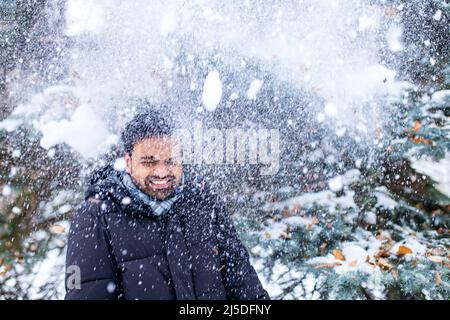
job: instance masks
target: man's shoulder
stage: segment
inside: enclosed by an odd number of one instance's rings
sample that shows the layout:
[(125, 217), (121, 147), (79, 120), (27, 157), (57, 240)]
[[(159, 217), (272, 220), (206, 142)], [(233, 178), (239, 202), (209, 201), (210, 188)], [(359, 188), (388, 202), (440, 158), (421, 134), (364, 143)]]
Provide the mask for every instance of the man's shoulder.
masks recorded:
[(214, 223), (218, 223), (218, 216), (226, 214), (226, 208), (225, 203), (215, 189), (208, 185), (198, 185), (194, 186), (191, 186), (184, 194), (182, 202), (182, 206), (190, 219), (193, 221), (198, 221), (200, 220), (207, 225), (206, 221), (210, 221)]
[(199, 183), (195, 184), (190, 184), (185, 186), (184, 188), (186, 191), (184, 197), (185, 201), (189, 202), (190, 201), (194, 201), (197, 203), (208, 206), (219, 206), (223, 204), (223, 201), (219, 195), (219, 193), (213, 187), (208, 184), (204, 183)]
[(102, 221), (102, 217), (106, 215), (116, 211), (117, 207), (115, 203), (111, 200), (105, 199), (100, 199), (93, 197), (88, 197), (79, 206), (71, 220), (71, 228), (75, 231), (97, 226)]
[(91, 214), (98, 216), (110, 213), (116, 210), (117, 208), (117, 204), (111, 199), (104, 199), (98, 198), (94, 196), (90, 196), (90, 197), (85, 198), (85, 200), (81, 203), (79, 212), (80, 211), (85, 211)]

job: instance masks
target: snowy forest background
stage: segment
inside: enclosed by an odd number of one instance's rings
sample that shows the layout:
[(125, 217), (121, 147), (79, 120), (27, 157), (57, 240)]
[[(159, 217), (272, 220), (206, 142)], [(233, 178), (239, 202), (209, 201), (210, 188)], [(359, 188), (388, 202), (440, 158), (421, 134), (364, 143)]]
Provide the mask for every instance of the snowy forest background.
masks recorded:
[(70, 217), (82, 200), (82, 193), (91, 170), (108, 162), (120, 163), (119, 131), (133, 113), (126, 101), (142, 97), (174, 107), (176, 119), (187, 124), (200, 119), (205, 127), (275, 128), (281, 130), (280, 170), (274, 175), (261, 175), (259, 165), (196, 166), (189, 169), (205, 176), (225, 200), (265, 288), (274, 299), (450, 299), (449, 223), (450, 195), (449, 117), (450, 111), (450, 3), (442, 0), (316, 0), (238, 1), (0, 0), (0, 299), (60, 299), (64, 297), (64, 257)]

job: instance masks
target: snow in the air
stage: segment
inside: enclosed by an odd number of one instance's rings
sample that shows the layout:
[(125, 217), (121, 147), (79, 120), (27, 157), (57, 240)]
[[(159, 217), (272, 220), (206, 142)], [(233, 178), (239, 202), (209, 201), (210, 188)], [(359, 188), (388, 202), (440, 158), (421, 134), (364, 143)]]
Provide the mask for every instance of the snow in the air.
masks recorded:
[(250, 84), (250, 86), (247, 92), (247, 98), (253, 100), (255, 100), (257, 97), (258, 93), (260, 90), (263, 84), (263, 81), (259, 79), (254, 79)]
[(439, 9), (438, 9), (433, 16), (433, 19), (439, 21), (441, 19), (442, 15), (442, 11)]
[(78, 107), (69, 120), (64, 119), (60, 121), (51, 121), (43, 123), (39, 123), (37, 126), (43, 134), (43, 138), (41, 140), (41, 146), (47, 149), (60, 143), (65, 142), (86, 157), (94, 156), (98, 154), (99, 145), (100, 147), (107, 136), (107, 129), (105, 128), (103, 120), (93, 112), (90, 106), (85, 105)]
[(202, 99), (203, 104), (208, 111), (214, 111), (218, 105), (222, 97), (222, 84), (220, 79), (220, 75), (218, 71), (214, 70), (209, 73), (206, 78), (204, 82), (203, 88)]
[(340, 175), (329, 180), (328, 185), (329, 183), (330, 190), (336, 192), (340, 191), (343, 187), (343, 183), (342, 178)]
[[(400, 65), (410, 63), (397, 58), (412, 49), (406, 41), (410, 31), (399, 13), (411, 8), (406, 3), (395, 6), (366, 0), (315, 0), (270, 2), (252, 1), (171, 1), (67, 0), (63, 32), (70, 43), (54, 66), (62, 64), (68, 76), (60, 80), (33, 79), (34, 89), (21, 97), (21, 72), (12, 73), (8, 79), (12, 97), (19, 97), (16, 108), (0, 124), (0, 128), (10, 134), (23, 125), (37, 132), (38, 144), (51, 161), (57, 161), (58, 147), (64, 144), (71, 151), (75, 151), (83, 169), (111, 158), (114, 170), (125, 171), (126, 162), (122, 155), (108, 154), (110, 147), (119, 144), (119, 130), (135, 111), (129, 102), (142, 97), (156, 104), (163, 102), (175, 107), (181, 125), (190, 126), (197, 117), (238, 118), (256, 114), (261, 99), (270, 95), (271, 110), (267, 111), (264, 125), (285, 129), (305, 126), (304, 137), (282, 135), (281, 144), (292, 142), (292, 162), (298, 155), (305, 163), (295, 169), (288, 164), (279, 172), (289, 171), (285, 178), (275, 179), (267, 187), (277, 189), (278, 195), (267, 200), (268, 191), (252, 190), (259, 183), (239, 184), (239, 188), (228, 195), (248, 205), (246, 196), (258, 204), (250, 209), (238, 205), (232, 209), (238, 218), (256, 212), (262, 216), (258, 229), (250, 237), (258, 243), (250, 249), (253, 264), (264, 286), (275, 297), (320, 299), (314, 289), (323, 279), (301, 272), (277, 259), (269, 268), (262, 262), (274, 253), (262, 245), (267, 240), (290, 239), (292, 229), (308, 230), (312, 240), (323, 231), (317, 218), (303, 213), (312, 209), (325, 212), (332, 218), (331, 225), (341, 218), (347, 222), (360, 222), (368, 230), (357, 229), (349, 240), (327, 249), (330, 253), (305, 259), (305, 265), (333, 270), (342, 275), (356, 271), (369, 275), (366, 286), (372, 290), (376, 298), (383, 298), (384, 292), (380, 282), (382, 272), (375, 257), (383, 245), (389, 244), (388, 253), (395, 258), (401, 245), (413, 251), (404, 260), (425, 258), (428, 248), (423, 235), (401, 225), (393, 227), (404, 236), (402, 240), (393, 239), (387, 230), (372, 232), (385, 217), (378, 212), (390, 212), (401, 206), (415, 208), (385, 186), (374, 188), (371, 198), (375, 203), (371, 209), (363, 208), (355, 188), (368, 172), (380, 173), (378, 154), (410, 142), (407, 137), (385, 144), (384, 139), (401, 105), (409, 103), (407, 91), (417, 92), (423, 89), (412, 84), (400, 70)], [(62, 249), (66, 244), (58, 237), (43, 261), (34, 267), (35, 277), (26, 277), (26, 282), (31, 284), (30, 296), (40, 298), (36, 288), (53, 281), (58, 281), (57, 298), (64, 294)], [(438, 161), (429, 157), (409, 157), (411, 168), (431, 179), (431, 184), (444, 195), (450, 196), (450, 158), (448, 154)], [(58, 191), (50, 201), (37, 201), (38, 219), (50, 219), (73, 212), (74, 191)], [(439, 66), (443, 60), (442, 56), (431, 50), (436, 46), (435, 39), (422, 38), (415, 44), (431, 52), (422, 60), (430, 69)], [(429, 90), (420, 102), (443, 111), (442, 105), (450, 100), (450, 90)], [(3, 198), (15, 198), (17, 191), (13, 184), (1, 181), (0, 190)], [(209, 183), (230, 186), (234, 183), (219, 169)], [(446, 23), (447, 13), (434, 8), (427, 18), (434, 23)], [(70, 224), (64, 220), (60, 225), (49, 227), (50, 234), (67, 233)], [(282, 282), (301, 279), (301, 283), (284, 296)], [(27, 149), (12, 147), (12, 159), (20, 160)], [(12, 179), (21, 173), (21, 163), (15, 163), (8, 176)], [(393, 172), (390, 183), (404, 183), (399, 172)], [(21, 215), (24, 209), (11, 205), (11, 215)], [(243, 100), (246, 107), (237, 117), (234, 112)], [(44, 239), (46, 235), (39, 231), (32, 233), (32, 239)], [(245, 127), (257, 127), (256, 120), (244, 120)], [(116, 286), (109, 282), (104, 289), (112, 293)], [(121, 203), (128, 206), (132, 200), (125, 196)], [(275, 112), (284, 108), (289, 111), (280, 116)], [(75, 186), (80, 190), (84, 182), (79, 180)], [(351, 169), (346, 167), (346, 161), (353, 162)], [(17, 65), (27, 64), (22, 57)], [(226, 130), (229, 123), (220, 123)], [(18, 286), (13, 280), (7, 285)]]

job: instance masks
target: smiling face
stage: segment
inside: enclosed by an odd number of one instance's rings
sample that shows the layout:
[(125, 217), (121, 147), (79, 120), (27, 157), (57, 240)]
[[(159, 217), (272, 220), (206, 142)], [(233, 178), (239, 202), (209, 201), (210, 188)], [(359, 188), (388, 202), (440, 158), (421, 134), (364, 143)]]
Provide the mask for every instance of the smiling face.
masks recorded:
[(125, 156), (126, 164), (126, 170), (131, 176), (135, 184), (143, 191), (156, 199), (163, 200), (169, 197), (180, 183), (183, 171), (182, 164), (178, 162), (172, 157), (176, 142), (173, 138), (167, 137), (152, 137), (140, 140), (135, 144), (131, 154), (127, 153)]

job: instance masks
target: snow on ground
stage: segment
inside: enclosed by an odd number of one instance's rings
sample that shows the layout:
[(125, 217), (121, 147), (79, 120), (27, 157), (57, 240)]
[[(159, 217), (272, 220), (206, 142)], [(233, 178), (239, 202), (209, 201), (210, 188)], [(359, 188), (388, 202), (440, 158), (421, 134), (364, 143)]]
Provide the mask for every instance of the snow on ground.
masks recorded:
[(355, 192), (350, 190), (350, 191), (345, 192), (343, 196), (338, 197), (334, 192), (330, 191), (322, 191), (315, 193), (306, 193), (296, 197), (291, 198), (287, 200), (275, 203), (268, 203), (264, 205), (262, 209), (266, 211), (283, 210), (284, 208), (293, 209), (298, 206), (306, 208), (312, 207), (315, 204), (320, 203), (321, 206), (329, 208), (331, 212), (336, 212), (336, 208), (356, 208), (353, 198)]
[[(338, 243), (335, 247), (327, 249), (329, 253), (308, 259), (303, 263), (286, 265), (278, 261), (268, 270), (264, 268), (263, 261), (271, 256), (272, 252), (264, 249), (262, 244), (258, 245), (252, 249), (257, 270), (263, 282), (275, 297), (286, 299), (313, 299), (318, 293), (314, 289), (321, 279), (311, 275), (305, 265), (317, 270), (324, 269), (342, 276), (351, 275), (356, 272), (366, 274), (369, 278), (362, 284), (376, 299), (384, 299), (386, 292), (385, 284), (387, 273), (397, 277), (394, 265), (409, 261), (424, 261), (438, 263), (445, 261), (444, 251), (437, 248), (441, 245), (420, 232), (415, 231), (406, 226), (392, 225), (393, 230), (380, 230), (376, 233), (357, 227), (351, 235), (349, 240)], [(347, 208), (352, 208), (359, 210), (353, 201), (352, 192), (347, 189), (348, 185), (359, 178), (359, 170), (352, 170), (332, 179), (329, 187), (336, 191), (344, 190), (344, 194), (338, 198), (334, 192), (328, 190), (315, 193), (308, 193), (278, 202), (264, 204), (263, 209), (267, 212), (287, 210), (288, 214), (280, 218), (270, 218), (266, 220), (260, 234), (261, 243), (267, 240), (290, 239), (290, 233), (294, 230), (301, 228), (310, 232), (312, 237), (322, 231), (319, 225), (319, 220), (315, 217), (302, 215), (301, 210), (315, 205), (327, 207), (330, 212), (341, 212)], [(376, 187), (374, 196), (378, 199), (375, 207), (392, 210), (400, 205), (393, 197), (385, 187)], [(364, 218), (370, 225), (376, 222), (376, 212), (367, 212)], [(299, 284), (288, 293), (282, 290), (293, 283)], [(256, 201), (264, 195), (255, 195)]]
[(65, 259), (65, 250), (62, 255), (59, 248), (47, 251), (45, 259), (43, 259), (33, 267), (32, 278), (28, 280), (31, 286), (28, 292), (30, 299), (42, 299), (42, 292), (41, 287), (49, 283), (57, 283), (56, 291), (51, 295), (51, 299), (63, 299), (65, 294), (65, 275), (64, 271)]
[(450, 90), (441, 90), (433, 93), (431, 99), (432, 102), (440, 104), (450, 100)]
[(99, 150), (104, 142), (108, 134), (103, 121), (100, 117), (93, 112), (92, 108), (86, 105), (78, 107), (72, 115), (69, 120), (65, 119), (58, 121), (51, 121), (42, 124), (38, 124), (37, 128), (42, 132), (43, 136), (40, 143), (43, 148), (48, 149), (60, 143), (66, 143), (85, 157), (93, 157), (99, 154)]
[(357, 207), (353, 199), (354, 191), (350, 190), (345, 190), (344, 195), (338, 196), (334, 193), (341, 190), (353, 182), (357, 181), (360, 175), (360, 171), (357, 169), (352, 169), (341, 175), (335, 177), (330, 180), (329, 186), (332, 191), (326, 190), (314, 193), (304, 193), (299, 196), (290, 198), (283, 201), (272, 203), (267, 203), (261, 208), (265, 211), (271, 211), (287, 209), (292, 210), (296, 208), (309, 208), (316, 204), (320, 204), (320, 206), (326, 207), (332, 212), (336, 212), (337, 209), (350, 208), (355, 208)]
[(444, 194), (450, 198), (450, 155), (447, 153), (446, 157), (437, 162), (429, 158), (415, 159), (411, 159), (411, 164), (413, 168), (419, 172), (424, 174), (428, 176), (436, 182), (436, 188)]
[(60, 143), (65, 143), (86, 158), (98, 156), (106, 147), (111, 141), (111, 135), (108, 133), (107, 124), (104, 119), (95, 111), (95, 107), (89, 102), (90, 100), (82, 89), (71, 86), (61, 85), (49, 87), (42, 92), (35, 95), (29, 102), (19, 105), (6, 120), (0, 122), (0, 128), (4, 128), (9, 131), (16, 129), (20, 124), (28, 124), (32, 126), (42, 134), (40, 143), (43, 148), (50, 149)]
[(384, 187), (377, 187), (376, 190), (375, 195), (377, 199), (377, 203), (376, 206), (378, 207), (382, 207), (388, 209), (394, 209), (398, 204), (391, 196), (389, 192), (386, 187), (382, 186)]

